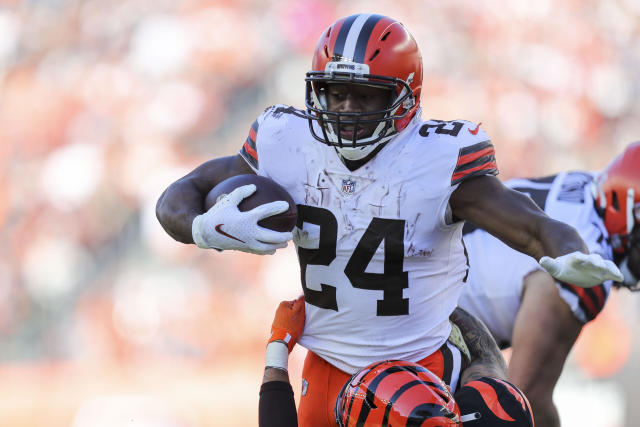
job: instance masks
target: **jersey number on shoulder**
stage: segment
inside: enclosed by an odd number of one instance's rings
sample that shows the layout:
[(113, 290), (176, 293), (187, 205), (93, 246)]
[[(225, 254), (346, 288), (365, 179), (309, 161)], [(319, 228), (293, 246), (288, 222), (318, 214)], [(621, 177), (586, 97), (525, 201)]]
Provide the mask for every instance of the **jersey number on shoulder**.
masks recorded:
[(450, 121), (450, 122), (431, 120), (437, 122), (437, 124), (429, 123), (425, 124), (420, 128), (419, 133), (421, 136), (425, 137), (429, 136), (429, 133), (432, 128), (434, 128), (436, 134), (444, 134), (449, 135), (453, 137), (457, 137), (460, 131), (463, 127), (465, 123), (454, 121)]
[[(404, 249), (404, 220), (373, 218), (351, 256), (344, 270), (345, 274), (355, 288), (371, 290), (383, 290), (383, 298), (377, 301), (377, 316), (405, 315), (409, 313), (409, 301), (403, 297), (403, 289), (408, 288), (408, 272), (403, 271)], [(335, 216), (327, 209), (298, 204), (297, 227), (301, 229), (304, 223), (319, 225), (320, 231), (319, 245), (317, 249), (298, 248), (298, 255), (301, 268), (301, 279), (306, 302), (319, 307), (338, 311), (335, 286), (321, 283), (321, 291), (310, 289), (306, 286), (306, 273), (308, 265), (319, 265), (328, 266), (336, 257), (336, 252), (338, 225)], [(384, 273), (370, 273), (365, 271), (376, 251), (384, 240)]]

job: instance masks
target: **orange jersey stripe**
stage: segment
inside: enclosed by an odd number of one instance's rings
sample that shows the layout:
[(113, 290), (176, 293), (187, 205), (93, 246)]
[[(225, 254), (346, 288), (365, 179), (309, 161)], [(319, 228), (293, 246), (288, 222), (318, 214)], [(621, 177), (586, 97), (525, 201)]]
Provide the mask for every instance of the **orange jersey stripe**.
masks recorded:
[(497, 169), (497, 165), (495, 161), (493, 161), (476, 167), (455, 173), (452, 177), (453, 182), (457, 181), (470, 174), (477, 171), (486, 170)]
[(250, 130), (249, 137), (254, 143), (256, 142), (257, 134), (256, 130), (253, 126)]
[(589, 312), (589, 317), (594, 317), (599, 311), (593, 302), (591, 298), (586, 294), (585, 290), (575, 285), (570, 284), (575, 290), (580, 299), (583, 303)]
[(475, 152), (469, 153), (458, 157), (458, 161), (456, 167), (472, 162), (484, 156), (489, 155), (495, 154), (495, 151), (492, 146), (490, 146)]
[(602, 286), (599, 286), (591, 288), (596, 295), (598, 302), (597, 300), (598, 307), (602, 308), (605, 304), (605, 300), (604, 291)]
[(243, 146), (244, 150), (256, 160), (258, 160), (258, 156), (256, 151), (249, 145), (248, 141), (245, 141), (244, 145)]

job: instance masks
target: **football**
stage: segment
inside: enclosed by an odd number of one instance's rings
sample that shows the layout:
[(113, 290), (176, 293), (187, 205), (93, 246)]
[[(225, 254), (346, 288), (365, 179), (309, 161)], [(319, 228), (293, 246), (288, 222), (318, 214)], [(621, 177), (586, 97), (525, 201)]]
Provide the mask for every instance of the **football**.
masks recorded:
[(251, 174), (244, 174), (231, 177), (217, 184), (214, 188), (210, 190), (205, 199), (205, 209), (209, 210), (221, 196), (228, 194), (236, 188), (244, 185), (255, 184), (257, 189), (253, 194), (242, 200), (238, 206), (240, 211), (247, 211), (263, 204), (275, 201), (286, 201), (289, 205), (289, 209), (285, 212), (268, 217), (259, 221), (258, 225), (262, 227), (281, 232), (291, 231), (295, 227), (297, 216), (297, 210), (296, 205), (292, 197), (284, 188), (274, 181), (268, 178), (262, 176)]

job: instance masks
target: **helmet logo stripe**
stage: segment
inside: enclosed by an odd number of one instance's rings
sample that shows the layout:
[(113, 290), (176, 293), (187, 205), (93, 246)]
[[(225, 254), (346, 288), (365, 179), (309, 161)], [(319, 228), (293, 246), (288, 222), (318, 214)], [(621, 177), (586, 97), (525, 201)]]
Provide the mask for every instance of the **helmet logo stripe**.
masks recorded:
[(378, 15), (371, 15), (366, 21), (363, 25), (354, 48), (354, 52), (352, 57), (354, 62), (359, 63), (363, 63), (365, 59), (365, 54), (369, 39), (373, 30), (375, 26), (384, 16)]
[[(345, 40), (344, 48), (342, 54), (342, 58), (353, 60), (356, 46), (360, 34), (365, 24), (371, 15), (372, 14), (358, 14), (360, 15), (355, 15), (356, 17), (347, 34)], [(340, 34), (342, 34), (342, 30)]]
[(334, 56), (333, 60), (338, 59), (344, 56), (344, 50), (347, 37), (354, 22), (359, 15), (353, 15), (346, 18), (340, 30), (336, 39), (334, 50)]

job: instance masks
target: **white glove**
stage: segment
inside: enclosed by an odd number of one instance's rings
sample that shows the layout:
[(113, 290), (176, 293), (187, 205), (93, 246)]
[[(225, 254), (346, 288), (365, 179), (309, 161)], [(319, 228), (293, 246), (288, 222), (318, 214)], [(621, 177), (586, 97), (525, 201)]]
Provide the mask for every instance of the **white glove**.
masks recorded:
[(623, 280), (622, 274), (618, 268), (612, 261), (603, 259), (599, 254), (585, 254), (581, 252), (574, 252), (555, 258), (551, 258), (547, 256), (542, 257), (539, 262), (541, 266), (551, 274), (554, 278), (583, 288), (587, 288), (599, 285), (608, 280), (612, 280), (619, 282)]
[(286, 201), (276, 201), (258, 206), (251, 210), (242, 212), (238, 209), (238, 205), (242, 200), (255, 192), (257, 187), (253, 184), (249, 184), (235, 189), (230, 193), (221, 198), (206, 212), (194, 218), (192, 225), (192, 237), (197, 246), (204, 249), (235, 250), (257, 254), (273, 254), (277, 249), (287, 247), (287, 241), (292, 240), (292, 232), (279, 232), (258, 226), (257, 222), (267, 217), (286, 211), (290, 207)]

